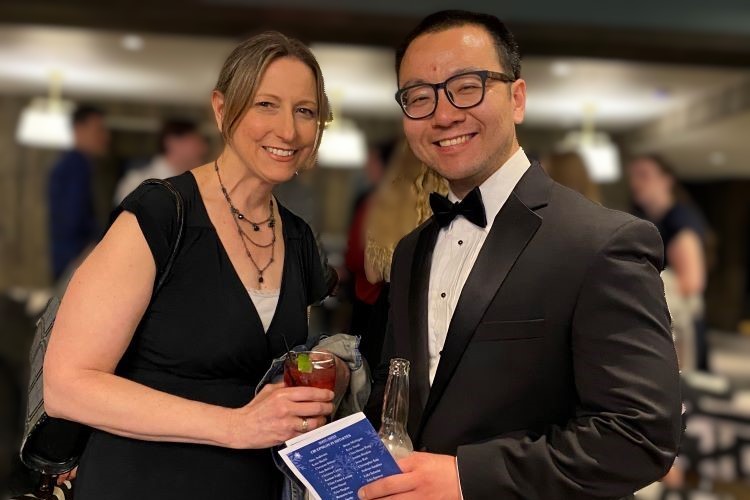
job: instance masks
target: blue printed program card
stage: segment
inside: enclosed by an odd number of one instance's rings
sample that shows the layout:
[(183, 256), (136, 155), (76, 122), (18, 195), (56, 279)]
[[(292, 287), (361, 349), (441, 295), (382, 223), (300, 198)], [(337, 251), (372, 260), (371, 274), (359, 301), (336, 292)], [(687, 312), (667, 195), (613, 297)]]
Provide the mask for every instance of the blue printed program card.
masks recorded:
[(401, 473), (397, 464), (380, 440), (375, 430), (361, 411), (285, 442), (288, 447), (278, 452), (287, 465), (309, 490), (312, 496), (318, 500), (357, 500), (357, 492), (363, 486), (380, 478)]

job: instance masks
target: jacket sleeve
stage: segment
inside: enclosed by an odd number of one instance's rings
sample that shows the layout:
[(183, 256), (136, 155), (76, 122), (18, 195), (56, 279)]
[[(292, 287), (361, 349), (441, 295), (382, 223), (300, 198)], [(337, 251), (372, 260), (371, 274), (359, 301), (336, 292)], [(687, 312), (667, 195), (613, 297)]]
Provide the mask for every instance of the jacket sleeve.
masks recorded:
[(620, 498), (660, 478), (668, 471), (676, 455), (681, 431), (681, 398), (676, 354), (670, 331), (669, 315), (659, 274), (663, 263), (662, 243), (654, 225), (635, 219), (618, 228), (591, 261), (583, 281), (572, 320), (571, 341), (575, 381), (579, 399), (574, 417), (563, 426), (550, 426), (542, 436), (506, 435), (484, 442), (458, 447), (458, 463), (463, 494), (466, 499), (497, 498), (526, 500)]

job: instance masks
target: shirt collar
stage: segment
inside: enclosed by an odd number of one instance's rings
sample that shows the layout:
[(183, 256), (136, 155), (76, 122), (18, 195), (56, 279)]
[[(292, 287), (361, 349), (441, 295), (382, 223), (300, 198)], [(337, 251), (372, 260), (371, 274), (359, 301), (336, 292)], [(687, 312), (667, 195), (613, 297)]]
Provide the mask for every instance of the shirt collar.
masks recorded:
[[(489, 231), (493, 223), (495, 218), (517, 184), (530, 166), (530, 162), (522, 148), (519, 148), (507, 161), (479, 186), (485, 208), (487, 220), (487, 226), (484, 231)], [(459, 201), (458, 197), (450, 190), (447, 197), (453, 202)]]

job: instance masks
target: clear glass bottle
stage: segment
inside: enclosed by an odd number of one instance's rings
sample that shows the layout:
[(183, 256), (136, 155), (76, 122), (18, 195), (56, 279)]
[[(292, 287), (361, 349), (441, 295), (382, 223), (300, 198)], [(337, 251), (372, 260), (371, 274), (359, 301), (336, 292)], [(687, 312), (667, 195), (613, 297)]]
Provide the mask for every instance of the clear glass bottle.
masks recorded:
[(409, 372), (410, 364), (408, 360), (397, 358), (390, 360), (389, 373), (386, 385), (382, 414), (382, 422), (379, 434), (381, 440), (394, 458), (399, 459), (409, 455), (413, 450), (413, 445), (406, 429), (409, 411)]

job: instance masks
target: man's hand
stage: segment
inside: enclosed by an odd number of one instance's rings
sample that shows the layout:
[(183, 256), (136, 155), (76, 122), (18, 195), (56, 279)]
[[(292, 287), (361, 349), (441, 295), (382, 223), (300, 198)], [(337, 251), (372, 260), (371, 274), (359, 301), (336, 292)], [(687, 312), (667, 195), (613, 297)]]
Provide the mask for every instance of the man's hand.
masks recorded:
[(404, 473), (377, 480), (359, 490), (359, 499), (369, 500), (385, 498), (404, 500), (412, 499), (417, 500), (427, 499), (436, 500), (460, 500), (461, 496), (455, 457), (451, 456), (425, 453), (413, 453), (407, 457), (397, 462)]

